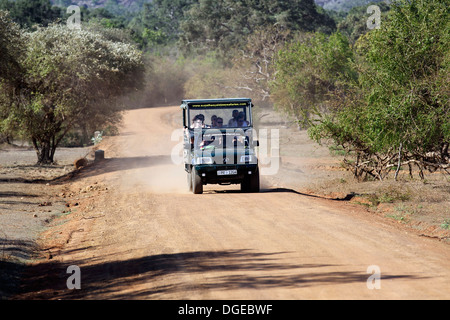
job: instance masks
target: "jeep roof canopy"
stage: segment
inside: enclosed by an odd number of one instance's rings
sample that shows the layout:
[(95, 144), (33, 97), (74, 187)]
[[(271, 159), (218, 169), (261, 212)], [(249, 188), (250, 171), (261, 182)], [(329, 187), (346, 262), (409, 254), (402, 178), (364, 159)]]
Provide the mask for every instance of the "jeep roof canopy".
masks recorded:
[(183, 118), (184, 127), (189, 127), (196, 115), (203, 115), (206, 123), (209, 123), (210, 118), (213, 116), (219, 117), (223, 119), (223, 128), (227, 127), (230, 120), (233, 116), (233, 111), (236, 110), (240, 113), (243, 113), (246, 120), (250, 126), (252, 122), (250, 109), (252, 106), (251, 98), (224, 98), (220, 99), (190, 99), (182, 100), (181, 108), (184, 109)]
[(206, 107), (211, 106), (224, 107), (243, 106), (239, 103), (251, 104), (251, 99), (249, 98), (224, 98), (222, 99), (192, 99), (182, 100), (181, 108), (185, 109), (188, 106), (196, 107), (199, 106)]

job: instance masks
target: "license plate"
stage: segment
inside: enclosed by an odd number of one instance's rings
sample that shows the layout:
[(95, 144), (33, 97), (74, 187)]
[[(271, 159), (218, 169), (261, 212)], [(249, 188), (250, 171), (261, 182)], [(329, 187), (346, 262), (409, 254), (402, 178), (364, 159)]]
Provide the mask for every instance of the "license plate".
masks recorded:
[(231, 175), (235, 175), (237, 174), (237, 170), (218, 170), (217, 173), (218, 176)]

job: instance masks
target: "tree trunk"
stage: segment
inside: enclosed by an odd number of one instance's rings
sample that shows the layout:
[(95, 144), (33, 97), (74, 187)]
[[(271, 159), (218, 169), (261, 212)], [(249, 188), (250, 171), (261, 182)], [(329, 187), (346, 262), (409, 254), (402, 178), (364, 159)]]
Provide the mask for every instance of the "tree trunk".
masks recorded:
[(53, 157), (54, 155), (54, 151), (52, 152), (51, 140), (49, 138), (48, 141), (43, 141), (38, 144), (38, 141), (34, 138), (32, 138), (33, 144), (37, 154), (38, 159), (37, 163), (38, 165), (47, 164), (52, 164), (54, 161)]
[(53, 158), (51, 152), (52, 147), (51, 149), (50, 141), (46, 141), (42, 143), (38, 154), (38, 164), (52, 164), (53, 162)]
[(47, 135), (43, 141), (42, 138), (38, 139), (36, 137), (32, 137), (32, 142), (37, 154), (38, 159), (37, 164), (41, 165), (42, 164), (54, 164), (54, 157), (56, 149), (60, 142), (70, 129), (73, 126), (70, 122), (59, 136), (56, 134), (60, 132), (61, 127), (59, 124), (58, 129), (59, 130), (55, 130), (52, 134)]
[(84, 122), (81, 126), (82, 132), (82, 143), (83, 145), (87, 145), (89, 142), (89, 138), (86, 125)]
[(397, 167), (394, 178), (395, 178), (395, 181), (397, 181), (398, 175), (401, 165), (401, 157), (402, 147), (402, 143), (400, 143), (398, 155), (398, 162)]

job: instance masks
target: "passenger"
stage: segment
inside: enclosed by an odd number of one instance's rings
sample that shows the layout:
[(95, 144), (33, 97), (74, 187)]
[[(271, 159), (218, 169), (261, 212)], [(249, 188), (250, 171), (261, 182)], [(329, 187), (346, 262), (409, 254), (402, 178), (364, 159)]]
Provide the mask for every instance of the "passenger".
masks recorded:
[(211, 128), (216, 128), (217, 126), (217, 116), (215, 115), (214, 114), (211, 118)]
[(198, 118), (199, 117), (195, 116), (194, 117), (192, 120), (191, 126), (189, 127), (194, 128), (196, 122)]
[(223, 118), (219, 117), (217, 119), (217, 123), (216, 121), (217, 125), (216, 128), (223, 128)]
[(249, 123), (245, 120), (245, 115), (242, 111), (241, 114), (240, 112), (237, 118), (237, 127), (248, 127)]
[(232, 114), (232, 118), (230, 119), (228, 123), (228, 127), (237, 127), (237, 118), (239, 114), (239, 111), (237, 110), (233, 110)]
[(204, 126), (204, 124), (200, 116), (201, 115), (196, 115), (193, 120), (191, 127), (192, 128), (203, 128)]

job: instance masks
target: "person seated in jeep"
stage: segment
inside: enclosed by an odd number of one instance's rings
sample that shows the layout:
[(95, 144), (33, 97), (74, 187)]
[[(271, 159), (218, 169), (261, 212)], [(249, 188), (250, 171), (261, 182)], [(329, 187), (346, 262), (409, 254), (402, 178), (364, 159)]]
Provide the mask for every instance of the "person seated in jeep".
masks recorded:
[(237, 118), (239, 114), (239, 110), (233, 110), (232, 114), (232, 118), (228, 121), (228, 127), (237, 127)]
[(217, 117), (216, 115), (212, 115), (211, 118), (211, 123), (210, 128), (217, 128)]
[(223, 128), (223, 118), (219, 117), (218, 116), (216, 123), (217, 124), (216, 128), (221, 129), (219, 128)]
[(201, 116), (203, 115), (199, 114), (194, 117), (191, 126), (191, 128), (205, 128), (204, 121)]
[(245, 119), (245, 114), (242, 112), (240, 112), (237, 118), (237, 127), (248, 127), (249, 124), (248, 123)]

